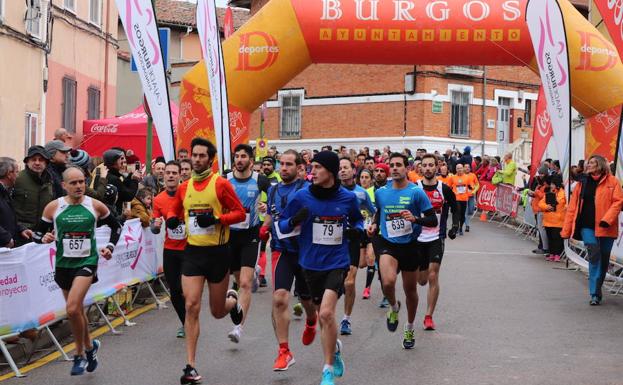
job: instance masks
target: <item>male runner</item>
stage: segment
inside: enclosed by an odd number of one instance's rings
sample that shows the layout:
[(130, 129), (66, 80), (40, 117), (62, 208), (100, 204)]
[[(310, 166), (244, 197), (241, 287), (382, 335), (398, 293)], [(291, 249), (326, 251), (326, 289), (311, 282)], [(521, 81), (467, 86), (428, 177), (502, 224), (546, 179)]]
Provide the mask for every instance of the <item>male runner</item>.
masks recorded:
[[(374, 191), (375, 191), (387, 185), (387, 181), (390, 173), (390, 169), (388, 165), (384, 163), (377, 163), (374, 168)], [(379, 281), (383, 280), (382, 279), (380, 270), (378, 268), (380, 255), (375, 248), (373, 242), (373, 249), (375, 256), (376, 267), (379, 272)], [(378, 306), (381, 308), (385, 308), (389, 307), (388, 299), (384, 296), (380, 302)], [(372, 271), (370, 279), (374, 279), (373, 278), (374, 273)]]
[(464, 171), (469, 181), (467, 185), (471, 187), (468, 190), (468, 199), (467, 203), (465, 216), (464, 220), (465, 226), (465, 232), (470, 232), (470, 226), (471, 218), (474, 213), (475, 209), (475, 198), (478, 190), (480, 186), (476, 174), (472, 172), (470, 164), (464, 164)]
[[(185, 303), (182, 290), (181, 279), (182, 264), (184, 256), (183, 252), (186, 246), (186, 226), (181, 216), (179, 226), (174, 229), (166, 229), (163, 256), (163, 266), (164, 274), (170, 289), (171, 301), (180, 321), (182, 325), (177, 331), (177, 338), (185, 338), (184, 326), (185, 320)], [(165, 166), (164, 177), (165, 189), (153, 199), (152, 221), (151, 228), (152, 232), (156, 234), (160, 233), (164, 219), (168, 214), (175, 199), (176, 192), (180, 184), (181, 176), (181, 170), (180, 163), (173, 161), (169, 161)]]
[(423, 179), (418, 182), (418, 186), (423, 189), (432, 205), (438, 219), (438, 227), (424, 227), (418, 239), (419, 249), (430, 261), (428, 277), (428, 285), (427, 309), (424, 321), (424, 330), (435, 330), (435, 325), (432, 316), (435, 309), (439, 294), (439, 271), (445, 247), (445, 242), (448, 215), (450, 209), (452, 213), (452, 227), (448, 232), (449, 239), (455, 239), (460, 221), (455, 195), (450, 187), (438, 180), (436, 176), (437, 167), (436, 156), (432, 154), (425, 154), (422, 158), (422, 164)]
[[(97, 339), (91, 340), (88, 329), (88, 322), (84, 309), (84, 299), (91, 285), (97, 282), (97, 269), (99, 256), (110, 259), (121, 232), (121, 226), (103, 203), (85, 195), (86, 187), (85, 175), (81, 169), (71, 166), (64, 171), (62, 185), (67, 195), (50, 202), (44, 209), (41, 220), (36, 227), (33, 239), (38, 243), (50, 243), (56, 240), (55, 281), (61, 289), (66, 302), (66, 312), (70, 323), (76, 346), (71, 375), (82, 375), (85, 371), (92, 372), (98, 367), (97, 352), (101, 344)], [(112, 231), (106, 247), (97, 250), (96, 237), (96, 225), (108, 225)]]
[(303, 345), (310, 345), (316, 336), (317, 312), (311, 300), (311, 296), (301, 267), (299, 263), (299, 248), (297, 238), (299, 231), (284, 234), (279, 231), (278, 222), (282, 213), (297, 191), (308, 187), (309, 183), (297, 176), (305, 167), (302, 157), (295, 150), (287, 150), (282, 154), (280, 173), (282, 180), (279, 184), (270, 188), (268, 194), (268, 205), (269, 209), (264, 224), (260, 230), (260, 237), (266, 241), (271, 233), (271, 242), (273, 277), (274, 286), (272, 312), (273, 326), (279, 346), (278, 355), (272, 369), (276, 371), (285, 371), (296, 362), (289, 348), (289, 331), (290, 315), (288, 310), (289, 306), (290, 291), (295, 281), (295, 295), (298, 295), (307, 317), (302, 339)]
[[(352, 335), (351, 317), (356, 295), (356, 290), (355, 285), (357, 272), (359, 268), (367, 267), (366, 253), (368, 242), (364, 241), (369, 238), (362, 233), (361, 239), (355, 239), (349, 240), (350, 268), (344, 283), (345, 292), (344, 301), (344, 315), (340, 325), (340, 335)], [(359, 205), (363, 218), (371, 220), (375, 212), (375, 208), (366, 190), (356, 184), (354, 177), (355, 170), (354, 165), (349, 158), (342, 158), (340, 161), (339, 177), (343, 187), (355, 193), (359, 202)]]
[(208, 140), (201, 138), (194, 138), (191, 143), (191, 157), (193, 169), (191, 179), (185, 182), (178, 188), (166, 221), (167, 229), (178, 229), (180, 222), (178, 218), (183, 217), (186, 227), (187, 241), (182, 268), (182, 289), (184, 294), (186, 307), (185, 328), (186, 333), (187, 363), (180, 381), (182, 385), (199, 383), (202, 379), (195, 368), (196, 349), (199, 333), (199, 318), (203, 290), (206, 280), (208, 284), (210, 311), (215, 318), (220, 319), (229, 313), (235, 325), (240, 324), (244, 315), (235, 290), (228, 290), (231, 259), (229, 245), (230, 225), (244, 221), (246, 216), (245, 211), (230, 182), (211, 171), (217, 150), (215, 146)]
[(260, 224), (259, 211), (266, 212), (266, 205), (260, 202), (260, 197), (262, 192), (266, 193), (270, 183), (265, 176), (252, 171), (253, 163), (253, 149), (248, 144), (238, 144), (234, 150), (234, 171), (228, 174), (227, 178), (232, 184), (238, 197), (242, 203), (246, 213), (244, 221), (230, 226), (231, 233), (230, 237), (231, 257), (230, 273), (234, 274), (239, 290), (239, 302), (242, 306), (243, 314), (242, 322), (234, 327), (228, 336), (232, 342), (238, 343), (241, 337), (242, 329), (249, 311), (251, 299), (251, 289), (259, 253), (259, 232)]
[(278, 223), (281, 233), (291, 233), (297, 226), (301, 226), (301, 233), (298, 239), (300, 250), (299, 262), (304, 271), (305, 278), (308, 284), (313, 301), (319, 311), (321, 334), (325, 363), (323, 368), (321, 385), (334, 385), (334, 377), (342, 377), (344, 370), (344, 364), (341, 355), (341, 343), (337, 338), (337, 327), (335, 317), (336, 304), (344, 289), (344, 280), (350, 264), (347, 239), (358, 239), (363, 229), (363, 221), (355, 194), (340, 186), (338, 177), (339, 161), (337, 154), (329, 151), (323, 151), (315, 155), (312, 161), (312, 169), (313, 185), (298, 191), (288, 205)]
[(465, 217), (469, 198), (469, 191), (473, 189), (473, 181), (465, 174), (463, 164), (456, 164), (456, 174), (451, 177), (449, 181), (449, 186), (453, 188), (453, 191), (456, 197), (457, 203), (460, 213), (459, 229), (458, 234), (462, 236), (463, 234), (463, 225), (465, 221)]
[(387, 327), (390, 332), (395, 332), (398, 326), (398, 315), (400, 308), (400, 302), (396, 300), (395, 287), (398, 270), (402, 272), (403, 287), (406, 298), (408, 321), (404, 328), (403, 348), (411, 349), (415, 346), (413, 325), (418, 302), (417, 287), (418, 282), (423, 285), (427, 282), (429, 260), (416, 252), (418, 247), (417, 240), (423, 226), (428, 227), (437, 227), (438, 221), (432, 206), (423, 190), (417, 187), (406, 179), (407, 167), (407, 157), (399, 153), (392, 153), (389, 159), (392, 179), (392, 183), (376, 191), (375, 198), (377, 209), (374, 223), (370, 225), (368, 231), (370, 236), (375, 235), (380, 228), (380, 236), (375, 237), (376, 249), (380, 255), (380, 268), (383, 291), (391, 307), (387, 313)]

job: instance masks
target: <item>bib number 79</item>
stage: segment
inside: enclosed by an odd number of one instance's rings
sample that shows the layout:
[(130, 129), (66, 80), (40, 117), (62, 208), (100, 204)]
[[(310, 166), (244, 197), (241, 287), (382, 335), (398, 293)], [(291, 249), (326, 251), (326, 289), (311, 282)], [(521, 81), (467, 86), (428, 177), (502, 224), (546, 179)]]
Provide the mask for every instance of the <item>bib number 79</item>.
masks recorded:
[(333, 236), (334, 230), (334, 226), (331, 224), (323, 224), (323, 236)]

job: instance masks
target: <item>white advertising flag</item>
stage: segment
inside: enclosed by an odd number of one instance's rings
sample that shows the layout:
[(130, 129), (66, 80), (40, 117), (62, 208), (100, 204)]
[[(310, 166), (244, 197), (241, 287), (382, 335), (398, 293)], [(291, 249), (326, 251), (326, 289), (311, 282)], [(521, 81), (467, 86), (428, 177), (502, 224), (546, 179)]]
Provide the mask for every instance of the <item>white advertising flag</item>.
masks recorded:
[(545, 94), (553, 132), (553, 137), (557, 150), (560, 163), (566, 179), (569, 165), (571, 121), (571, 86), (568, 49), (565, 26), (562, 12), (557, 0), (530, 0), (527, 6), (526, 20), (536, 55), (537, 62)]
[(165, 74), (165, 66), (159, 40), (157, 24), (151, 1), (116, 0), (120, 19), (125, 29), (128, 41), (135, 61), (145, 97), (149, 106), (163, 154), (167, 161), (175, 159), (175, 153), (173, 139), (173, 127), (169, 101), (167, 82)]
[(214, 0), (198, 0), (196, 13), (197, 21), (197, 28), (199, 36), (204, 60), (208, 76), (210, 89), (212, 114), (214, 122), (214, 129), (218, 154), (218, 163), (221, 171), (231, 169), (231, 144), (228, 105), (224, 63), (216, 12), (216, 6)]

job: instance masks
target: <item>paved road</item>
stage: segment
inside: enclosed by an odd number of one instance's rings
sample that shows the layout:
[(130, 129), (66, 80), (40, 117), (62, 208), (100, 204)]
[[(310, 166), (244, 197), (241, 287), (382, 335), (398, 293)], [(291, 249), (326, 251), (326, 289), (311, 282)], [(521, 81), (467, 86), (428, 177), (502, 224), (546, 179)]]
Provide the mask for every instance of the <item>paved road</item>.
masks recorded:
[[(522, 384), (623, 384), (623, 347), (621, 333), (623, 298), (607, 296), (602, 307), (588, 307), (585, 276), (580, 273), (554, 269), (555, 265), (529, 253), (534, 244), (518, 239), (512, 231), (477, 222), (472, 227), (473, 231), (448, 244), (441, 275), (442, 292), (436, 318), (438, 332), (421, 331), (422, 311), (417, 314), (416, 350), (408, 351), (401, 349), (401, 333), (390, 334), (385, 328), (383, 311), (375, 306), (380, 298), (379, 285), (375, 282), (372, 301), (357, 300), (353, 316), (353, 335), (343, 338), (346, 373), (338, 384), (429, 384)], [(204, 377), (204, 384), (237, 385), (307, 385), (318, 384), (322, 366), (321, 349), (318, 340), (310, 347), (303, 347), (300, 341), (303, 321), (293, 321), (291, 344), (297, 363), (286, 372), (275, 373), (270, 370), (277, 350), (270, 320), (270, 292), (265, 290), (254, 296), (247, 327), (240, 344), (234, 345), (225, 337), (232, 326), (229, 319), (215, 321), (205, 312), (202, 316), (203, 331), (198, 358), (198, 369)], [(174, 338), (178, 321), (170, 308), (144, 314), (136, 319), (138, 326), (124, 329), (123, 336), (103, 335), (100, 368), (95, 373), (76, 378), (69, 378), (70, 363), (56, 362), (30, 372), (28, 378), (7, 380), (7, 384), (133, 384), (178, 384), (185, 356), (183, 340)], [(363, 286), (364, 274), (359, 274), (358, 285)], [(425, 295), (425, 288), (420, 288), (421, 295)]]

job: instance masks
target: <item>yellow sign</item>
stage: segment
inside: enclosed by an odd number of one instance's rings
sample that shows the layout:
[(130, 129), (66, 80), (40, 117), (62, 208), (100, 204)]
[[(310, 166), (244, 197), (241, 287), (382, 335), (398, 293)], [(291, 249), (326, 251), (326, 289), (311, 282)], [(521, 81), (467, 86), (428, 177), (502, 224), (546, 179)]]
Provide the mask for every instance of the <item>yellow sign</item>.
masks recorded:
[(256, 141), (256, 159), (261, 159), (264, 157), (268, 156), (268, 140), (265, 138), (257, 138)]

